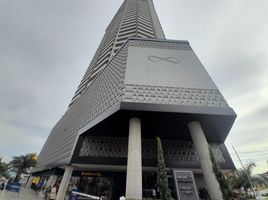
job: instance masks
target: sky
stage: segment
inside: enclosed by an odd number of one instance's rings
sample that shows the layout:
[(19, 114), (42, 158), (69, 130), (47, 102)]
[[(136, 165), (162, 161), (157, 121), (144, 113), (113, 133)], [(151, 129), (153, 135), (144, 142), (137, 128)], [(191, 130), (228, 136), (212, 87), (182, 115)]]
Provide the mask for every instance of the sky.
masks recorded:
[[(4, 156), (4, 161), (9, 161), (12, 157), (32, 152), (39, 153), (50, 131), (66, 110), (70, 101), (98, 46), (107, 26), (124, 0), (49, 0), (45, 1), (37, 0), (0, 0), (0, 155)], [(231, 131), (225, 143), (237, 167), (241, 166), (231, 146), (234, 146), (244, 163), (252, 160), (257, 164), (253, 173), (260, 173), (268, 171), (268, 52), (268, 0), (254, 0), (204, 0), (200, 1), (192, 0), (154, 0), (155, 7), (167, 39), (188, 40), (193, 49), (229, 104), (237, 114), (237, 118)]]

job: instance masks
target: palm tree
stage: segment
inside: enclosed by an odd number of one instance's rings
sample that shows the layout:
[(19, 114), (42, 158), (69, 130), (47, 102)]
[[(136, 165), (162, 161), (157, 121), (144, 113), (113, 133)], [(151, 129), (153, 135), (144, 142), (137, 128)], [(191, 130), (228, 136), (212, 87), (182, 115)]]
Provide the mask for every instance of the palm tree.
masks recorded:
[(18, 156), (13, 157), (13, 158), (10, 162), (10, 163), (12, 170), (16, 172), (16, 176), (15, 181), (17, 181), (19, 180), (22, 173), (27, 173), (27, 172), (30, 168), (35, 166), (36, 164), (36, 159), (33, 159), (37, 156), (36, 155), (35, 153), (31, 153), (29, 154)]
[(8, 164), (2, 161), (2, 159), (0, 156), (0, 176), (9, 177), (8, 170)]
[(262, 182), (267, 188), (268, 184), (268, 177), (263, 174), (258, 175), (260, 176), (259, 179), (260, 177), (260, 182)]
[(261, 174), (260, 174), (256, 176), (254, 176), (252, 181), (253, 181), (255, 186), (262, 186), (267, 187), (268, 185), (268, 179), (265, 175)]
[(239, 169), (235, 171), (235, 176), (231, 177), (230, 183), (231, 181), (233, 188), (240, 189), (243, 187), (246, 192), (246, 197), (248, 198), (247, 190), (251, 188), (251, 184), (249, 180), (249, 179), (252, 180), (254, 179), (252, 175), (252, 171), (254, 167), (256, 167), (255, 163), (253, 162), (248, 162), (248, 163), (244, 165), (244, 169)]

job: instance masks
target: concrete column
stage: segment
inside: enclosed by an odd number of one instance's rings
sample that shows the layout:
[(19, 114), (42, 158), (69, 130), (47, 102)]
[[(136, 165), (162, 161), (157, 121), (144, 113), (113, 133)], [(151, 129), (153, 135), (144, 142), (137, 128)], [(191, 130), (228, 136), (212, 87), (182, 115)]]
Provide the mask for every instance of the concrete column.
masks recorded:
[(47, 189), (50, 185), (52, 187), (55, 182), (56, 182), (57, 176), (53, 175), (51, 175), (48, 179), (46, 185)]
[(28, 188), (30, 188), (31, 185), (34, 177), (32, 176), (31, 175), (28, 179), (27, 183), (25, 187)]
[(60, 185), (57, 195), (56, 200), (64, 200), (65, 195), (68, 188), (69, 182), (70, 184), (70, 179), (72, 175), (73, 169), (74, 168), (70, 166), (66, 166), (64, 174), (62, 179)]
[(133, 199), (142, 199), (142, 161), (141, 140), (141, 124), (140, 119), (136, 118), (131, 118), (129, 122), (129, 129), (128, 150), (128, 155), (127, 170), (126, 191), (126, 198)]
[(207, 141), (201, 126), (199, 122), (195, 121), (188, 124), (188, 125), (193, 142), (194, 143), (201, 166), (204, 178), (208, 188), (208, 192), (212, 200), (223, 200), (222, 194), (217, 180), (213, 171), (212, 164), (210, 157), (208, 145)]
[(29, 177), (26, 184), (25, 188), (30, 188), (34, 177), (32, 175), (30, 176)]

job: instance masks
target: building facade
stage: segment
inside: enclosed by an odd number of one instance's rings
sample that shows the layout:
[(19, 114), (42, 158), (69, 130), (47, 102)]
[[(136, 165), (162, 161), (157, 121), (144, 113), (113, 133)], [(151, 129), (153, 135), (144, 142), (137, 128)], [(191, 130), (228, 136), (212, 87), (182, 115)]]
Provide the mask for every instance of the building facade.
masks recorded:
[(213, 199), (222, 199), (218, 184), (213, 174), (209, 154), (209, 145), (222, 170), (233, 170), (234, 166), (224, 142), (236, 117), (235, 113), (226, 101), (193, 51), (188, 41), (166, 39), (154, 8), (152, 0), (125, 0), (107, 28), (103, 38), (89, 66), (78, 87), (66, 112), (53, 128), (43, 148), (40, 153), (38, 162), (34, 175), (49, 176), (49, 183), (58, 176), (62, 179), (58, 194), (57, 199), (63, 199), (70, 182), (74, 181), (78, 184), (80, 191), (91, 195), (102, 196), (108, 199), (117, 199), (124, 194), (129, 198), (139, 199), (150, 196), (153, 190), (157, 189), (156, 173), (157, 165), (157, 154), (156, 137), (160, 137), (162, 142), (169, 180), (169, 185), (174, 199), (198, 199), (198, 190), (205, 187)]

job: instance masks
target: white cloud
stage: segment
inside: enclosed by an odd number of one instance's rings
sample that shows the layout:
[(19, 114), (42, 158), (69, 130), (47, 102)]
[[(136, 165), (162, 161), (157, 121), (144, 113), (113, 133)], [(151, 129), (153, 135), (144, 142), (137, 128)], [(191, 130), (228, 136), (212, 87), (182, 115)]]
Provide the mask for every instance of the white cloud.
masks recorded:
[[(66, 109), (78, 84), (82, 77), (104, 33), (106, 27), (123, 1), (119, 0), (108, 1), (104, 0), (92, 1), (35, 1), (27, 0), (22, 2), (0, 1), (0, 68), (0, 90), (1, 94), (0, 103), (0, 136), (5, 139), (0, 141), (0, 153), (16, 155), (21, 152), (40, 150), (50, 130)], [(230, 105), (237, 112), (238, 117), (226, 142), (230, 152), (232, 144), (242, 153), (241, 158), (247, 160), (253, 158), (242, 152), (254, 151), (257, 158), (261, 159), (259, 152), (267, 151), (268, 92), (268, 37), (268, 0), (262, 0), (255, 1), (247, 0), (232, 1), (210, 0), (199, 1), (183, 0), (154, 0), (156, 9), (167, 38), (189, 40), (192, 47), (220, 89)], [(268, 170), (263, 163), (266, 157), (262, 155), (263, 161), (258, 160), (257, 170)], [(103, 12), (99, 12), (101, 8)]]
[[(268, 158), (268, 127), (267, 123), (268, 119), (268, 72), (267, 68), (268, 64), (268, 41), (267, 37), (268, 33), (268, 15), (267, 11), (268, 7), (268, 2), (264, 0), (258, 1), (204, 1), (200, 2), (192, 1), (183, 1), (169, 0), (164, 2), (160, 1), (155, 1), (160, 19), (163, 25), (167, 38), (184, 39), (189, 40), (191, 45), (225, 97), (230, 105), (236, 112), (238, 116), (232, 129), (227, 139), (226, 144), (237, 166), (240, 166), (232, 149), (233, 144), (241, 154), (242, 160), (247, 161), (251, 160), (256, 161), (257, 165), (255, 172), (268, 171), (268, 165), (263, 164)], [(252, 155), (245, 154), (249, 151), (254, 151)], [(266, 154), (259, 153), (265, 152)]]
[(4, 157), (7, 162), (14, 156), (22, 155), (27, 153), (36, 152), (38, 153), (40, 151), (40, 147), (44, 144), (46, 137), (46, 135), (44, 135), (40, 134), (40, 130), (37, 128), (24, 127), (12, 125), (9, 125), (1, 121), (0, 126), (1, 134), (0, 147), (0, 151), (1, 153)]

